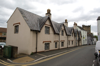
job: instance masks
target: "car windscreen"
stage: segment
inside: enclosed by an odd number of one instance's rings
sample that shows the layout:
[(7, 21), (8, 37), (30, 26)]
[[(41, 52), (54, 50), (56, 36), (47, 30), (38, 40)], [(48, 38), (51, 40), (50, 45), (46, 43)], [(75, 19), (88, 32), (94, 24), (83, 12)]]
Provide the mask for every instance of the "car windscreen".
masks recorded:
[(4, 43), (0, 43), (0, 45), (7, 45)]

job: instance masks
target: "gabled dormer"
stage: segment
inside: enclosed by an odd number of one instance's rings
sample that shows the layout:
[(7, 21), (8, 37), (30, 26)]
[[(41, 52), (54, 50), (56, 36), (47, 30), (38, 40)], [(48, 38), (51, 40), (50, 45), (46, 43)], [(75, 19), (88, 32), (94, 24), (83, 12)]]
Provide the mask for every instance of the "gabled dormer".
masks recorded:
[(71, 36), (74, 37), (74, 28), (71, 33)]
[(63, 24), (60, 30), (60, 34), (61, 36), (65, 36), (66, 35), (64, 26)]

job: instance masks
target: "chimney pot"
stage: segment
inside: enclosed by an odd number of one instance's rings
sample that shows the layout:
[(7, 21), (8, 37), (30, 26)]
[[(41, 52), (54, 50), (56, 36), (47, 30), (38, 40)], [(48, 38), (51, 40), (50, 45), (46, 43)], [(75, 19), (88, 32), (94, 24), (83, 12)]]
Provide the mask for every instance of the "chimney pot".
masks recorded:
[(65, 19), (65, 23), (67, 23), (67, 19)]
[(65, 21), (64, 25), (67, 27), (68, 27), (68, 22), (66, 18)]
[(47, 13), (49, 13), (50, 15), (51, 10), (49, 9), (47, 9)]
[(77, 26), (77, 23), (75, 21), (74, 24), (75, 25)]

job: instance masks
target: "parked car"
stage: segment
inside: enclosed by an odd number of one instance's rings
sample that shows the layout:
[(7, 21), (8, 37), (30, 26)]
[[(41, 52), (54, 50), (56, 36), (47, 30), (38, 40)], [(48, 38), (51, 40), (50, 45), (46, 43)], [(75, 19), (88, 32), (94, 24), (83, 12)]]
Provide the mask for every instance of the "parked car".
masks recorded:
[(97, 61), (97, 66), (100, 66), (100, 41), (97, 41), (96, 43), (95, 50), (95, 54), (94, 52), (96, 63)]
[[(6, 46), (6, 43), (4, 42), (0, 42), (0, 46), (2, 46), (3, 49), (5, 44)], [(0, 49), (1, 49), (2, 48), (0, 48)]]

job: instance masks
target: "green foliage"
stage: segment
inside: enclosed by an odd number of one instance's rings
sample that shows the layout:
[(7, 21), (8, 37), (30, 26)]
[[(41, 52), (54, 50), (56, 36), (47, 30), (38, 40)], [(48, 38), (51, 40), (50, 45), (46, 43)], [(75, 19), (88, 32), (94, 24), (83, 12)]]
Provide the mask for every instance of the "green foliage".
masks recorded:
[(34, 53), (33, 52), (29, 55), (33, 55)]
[(93, 36), (97, 39), (98, 42), (98, 36), (97, 35)]

